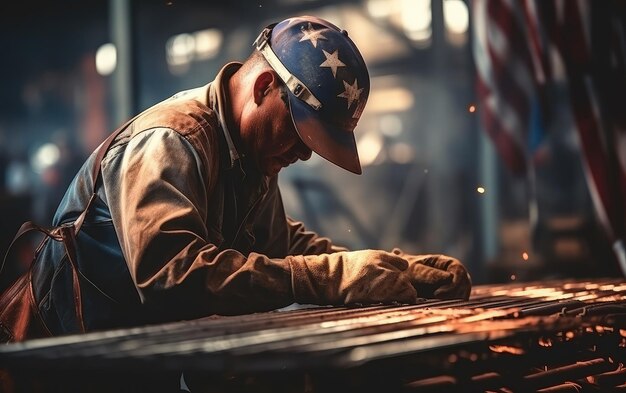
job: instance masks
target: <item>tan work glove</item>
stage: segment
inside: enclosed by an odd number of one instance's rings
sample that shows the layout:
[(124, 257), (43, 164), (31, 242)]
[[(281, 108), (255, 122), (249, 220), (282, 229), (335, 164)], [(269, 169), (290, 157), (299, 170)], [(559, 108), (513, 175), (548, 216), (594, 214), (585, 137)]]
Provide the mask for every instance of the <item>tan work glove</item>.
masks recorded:
[(405, 259), (392, 253), (378, 250), (362, 250), (358, 251), (345, 251), (328, 254), (301, 256), (293, 256), (289, 258), (292, 274), (292, 285), (295, 302), (306, 304), (329, 304), (334, 305), (358, 303), (362, 304), (389, 303), (396, 302), (414, 304), (417, 300), (417, 293), (410, 280), (410, 276), (406, 274), (409, 264)]
[(468, 299), (471, 291), (471, 277), (461, 262), (455, 258), (440, 254), (434, 255), (415, 255), (407, 254), (398, 248), (393, 248), (392, 253), (405, 259), (409, 262), (409, 267), (407, 271), (411, 276), (411, 280), (417, 291), (418, 296), (426, 298), (455, 299), (453, 298)]

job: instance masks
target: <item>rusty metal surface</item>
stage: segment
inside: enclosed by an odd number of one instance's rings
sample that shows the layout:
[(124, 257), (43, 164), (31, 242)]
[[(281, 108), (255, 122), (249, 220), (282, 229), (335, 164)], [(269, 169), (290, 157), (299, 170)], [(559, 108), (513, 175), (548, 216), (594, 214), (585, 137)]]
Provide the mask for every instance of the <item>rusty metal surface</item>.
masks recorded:
[(182, 372), (198, 387), (191, 391), (364, 391), (598, 391), (626, 389), (626, 286), (626, 280), (612, 278), (589, 280), (560, 280), (475, 286), (469, 300), (425, 300), (415, 305), (381, 305), (361, 307), (319, 307), (232, 317), (212, 317), (189, 321), (144, 327), (30, 341), (0, 347), (0, 365), (19, 381), (39, 375), (53, 375), (57, 384), (59, 376), (80, 371), (92, 381), (106, 369), (109, 380), (117, 375), (178, 375)]

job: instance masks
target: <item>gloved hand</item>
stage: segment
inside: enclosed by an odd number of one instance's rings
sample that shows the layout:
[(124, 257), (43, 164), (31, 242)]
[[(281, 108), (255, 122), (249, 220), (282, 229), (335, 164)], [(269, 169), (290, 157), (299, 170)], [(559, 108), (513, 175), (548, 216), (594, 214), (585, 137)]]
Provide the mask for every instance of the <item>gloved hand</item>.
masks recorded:
[(361, 250), (359, 251), (345, 251), (328, 254), (289, 257), (294, 297), (295, 302), (306, 304), (330, 304), (335, 305), (357, 303), (365, 304), (398, 302), (403, 303), (414, 303), (418, 300), (416, 291), (410, 280), (410, 275), (404, 274), (410, 265), (405, 259), (392, 253), (379, 250)]
[(393, 248), (392, 253), (399, 256), (408, 261), (409, 265), (407, 272), (411, 277), (411, 281), (416, 289), (419, 297), (430, 298), (451, 299), (455, 298), (468, 299), (471, 291), (471, 277), (461, 262), (454, 258), (444, 255), (415, 255), (407, 254), (398, 248)]

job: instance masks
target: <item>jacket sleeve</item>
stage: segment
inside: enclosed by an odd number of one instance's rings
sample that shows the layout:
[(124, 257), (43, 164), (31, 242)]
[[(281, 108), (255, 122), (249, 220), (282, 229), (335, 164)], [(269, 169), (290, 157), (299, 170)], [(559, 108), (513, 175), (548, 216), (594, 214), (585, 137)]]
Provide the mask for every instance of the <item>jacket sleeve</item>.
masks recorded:
[(320, 236), (313, 231), (307, 230), (304, 224), (289, 217), (287, 217), (287, 224), (290, 242), (289, 249), (289, 255), (296, 255), (300, 254), (305, 255), (318, 255), (324, 253), (331, 253), (343, 251), (347, 251), (347, 248), (333, 244), (331, 240), (327, 237)]
[(158, 128), (143, 132), (133, 137), (125, 148), (111, 151), (102, 169), (106, 197), (125, 259), (143, 303), (149, 311), (159, 315), (158, 319), (167, 320), (192, 318), (212, 314), (234, 314), (268, 310), (282, 307), (294, 303), (289, 258), (270, 258), (257, 252), (245, 255), (231, 249), (219, 250), (215, 239), (211, 239), (206, 227), (205, 220), (209, 196), (203, 181), (205, 168), (201, 166), (197, 154), (188, 141), (173, 130)]
[(267, 193), (255, 221), (254, 230), (258, 251), (271, 256), (283, 257), (287, 255), (318, 255), (349, 250), (347, 248), (333, 244), (330, 238), (319, 235), (313, 231), (307, 229), (304, 224), (286, 215), (276, 176), (270, 180)]

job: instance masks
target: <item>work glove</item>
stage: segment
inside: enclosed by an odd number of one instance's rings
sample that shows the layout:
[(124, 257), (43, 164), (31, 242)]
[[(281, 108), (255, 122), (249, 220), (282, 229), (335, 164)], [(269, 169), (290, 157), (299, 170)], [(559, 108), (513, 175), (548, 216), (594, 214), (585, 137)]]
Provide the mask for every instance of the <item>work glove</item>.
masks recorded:
[(393, 248), (392, 253), (405, 259), (409, 265), (406, 273), (411, 276), (411, 281), (417, 291), (419, 297), (429, 298), (450, 299), (458, 298), (463, 299), (468, 299), (471, 291), (471, 277), (461, 262), (455, 258), (440, 254), (434, 255), (413, 255), (405, 253), (398, 248)]
[(289, 258), (292, 276), (292, 286), (295, 302), (305, 304), (331, 304), (329, 305), (390, 303), (394, 302), (414, 304), (417, 300), (417, 293), (410, 279), (410, 275), (406, 274), (409, 264), (404, 258), (389, 252), (378, 250), (361, 250), (357, 251), (344, 251), (327, 254), (302, 256), (293, 256)]

